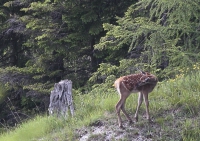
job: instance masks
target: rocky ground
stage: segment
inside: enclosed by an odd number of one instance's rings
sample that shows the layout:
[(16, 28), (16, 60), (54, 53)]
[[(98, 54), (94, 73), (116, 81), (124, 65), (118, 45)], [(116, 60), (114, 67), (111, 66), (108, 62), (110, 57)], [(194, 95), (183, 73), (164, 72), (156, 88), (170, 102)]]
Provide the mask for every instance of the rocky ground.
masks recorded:
[(156, 122), (153, 120), (150, 124), (145, 118), (141, 117), (140, 116), (139, 122), (135, 123), (129, 124), (127, 120), (123, 116), (123, 123), (124, 129), (119, 128), (117, 122), (117, 118), (113, 116), (109, 117), (106, 119), (102, 120), (98, 120), (93, 123), (89, 126), (81, 128), (76, 130), (76, 134), (77, 140), (82, 141), (112, 141), (116, 140), (135, 141), (144, 141), (165, 140), (181, 140), (180, 134), (180, 130), (175, 128), (176, 124), (172, 124), (167, 122), (167, 120), (165, 121), (161, 124), (158, 123), (160, 122)]

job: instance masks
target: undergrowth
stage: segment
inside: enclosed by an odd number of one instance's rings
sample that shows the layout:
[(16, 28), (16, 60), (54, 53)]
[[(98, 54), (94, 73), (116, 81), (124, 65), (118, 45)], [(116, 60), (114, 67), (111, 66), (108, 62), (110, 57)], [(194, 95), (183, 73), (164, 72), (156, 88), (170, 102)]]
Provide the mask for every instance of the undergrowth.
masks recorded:
[[(192, 72), (188, 75), (174, 78), (167, 81), (159, 82), (157, 86), (149, 96), (150, 108), (150, 112), (151, 116), (155, 123), (151, 126), (141, 121), (140, 119), (145, 112), (145, 106), (143, 104), (139, 113), (139, 122), (134, 126), (140, 128), (143, 134), (150, 136), (155, 140), (182, 140), (186, 141), (191, 140), (199, 140), (200, 124), (199, 112), (200, 104), (199, 94), (200, 86), (200, 72)], [(107, 119), (114, 121), (114, 125), (117, 129), (117, 118), (115, 115), (115, 105), (119, 98), (119, 96), (110, 83), (105, 83), (97, 86), (88, 94), (82, 94), (77, 91), (74, 91), (75, 114), (74, 118), (69, 116), (65, 119), (50, 116), (39, 116), (29, 121), (24, 123), (12, 130), (2, 133), (0, 136), (0, 141), (18, 141), (41, 140), (49, 141), (78, 140), (76, 130), (83, 127), (87, 128), (97, 121)], [(137, 103), (137, 94), (133, 94), (126, 100), (126, 108), (129, 114), (133, 117)], [(129, 134), (123, 140), (129, 140)], [(98, 135), (93, 134), (90, 138), (94, 138)], [(107, 115), (114, 115), (109, 119)], [(123, 121), (126, 121), (125, 117), (123, 116)], [(103, 138), (106, 135), (102, 135)]]

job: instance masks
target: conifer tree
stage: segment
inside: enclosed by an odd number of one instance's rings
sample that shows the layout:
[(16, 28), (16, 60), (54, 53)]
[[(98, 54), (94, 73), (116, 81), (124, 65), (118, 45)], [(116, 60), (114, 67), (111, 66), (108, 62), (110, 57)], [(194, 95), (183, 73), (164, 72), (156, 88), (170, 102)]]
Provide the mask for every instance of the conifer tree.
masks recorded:
[(1, 45), (0, 51), (1, 55), (0, 60), (0, 66), (3, 67), (10, 66), (14, 66), (23, 67), (25, 64), (26, 59), (26, 55), (23, 53), (27, 50), (25, 46), (23, 46), (23, 44), (25, 41), (25, 36), (24, 32), (25, 26), (21, 20), (18, 18), (24, 13), (20, 11), (20, 8), (26, 3), (19, 3), (15, 1), (9, 2), (11, 1), (5, 0), (1, 1), (0, 4), (1, 6), (0, 11), (1, 25), (0, 29), (1, 33), (0, 34), (0, 47)]
[[(94, 55), (99, 53), (94, 51), (94, 45), (99, 42), (100, 37), (105, 34), (102, 27), (102, 23), (105, 22), (114, 23), (115, 19), (115, 15), (122, 16), (127, 7), (134, 1), (132, 0), (125, 2), (109, 1), (106, 2), (102, 1), (69, 1), (71, 0), (65, 1), (60, 0), (55, 2), (49, 1), (39, 2), (32, 2), (29, 7), (21, 9), (27, 14), (20, 18), (26, 23), (26, 27), (30, 30), (31, 36), (28, 41), (25, 45), (30, 47), (34, 46), (41, 51), (41, 55), (37, 52), (36, 54), (40, 60), (38, 63), (34, 62), (34, 64), (38, 65), (46, 70), (45, 72), (49, 70), (47, 66), (49, 62), (46, 65), (44, 60), (45, 58), (51, 62), (55, 62), (54, 57), (50, 57), (53, 52), (60, 56), (60, 60), (62, 60), (65, 62), (60, 61), (64, 71), (61, 75), (81, 84), (84, 84), (91, 72), (94, 72), (97, 68), (99, 63), (102, 61), (103, 57), (98, 58)], [(57, 74), (50, 71), (46, 74)], [(54, 71), (59, 70), (59, 68), (55, 68)], [(117, 11), (120, 6), (121, 11)], [(50, 76), (55, 77), (55, 75)], [(48, 56), (47, 58), (44, 56)]]
[[(158, 71), (162, 78), (166, 77), (170, 77), (170, 75), (177, 73), (180, 68), (186, 68), (192, 64), (199, 59), (199, 42), (200, 44), (199, 35), (199, 18), (200, 14), (199, 11), (200, 9), (198, 0), (191, 1), (189, 0), (184, 1), (180, 0), (173, 1), (157, 0), (142, 0), (137, 3), (130, 6), (126, 13), (124, 17), (118, 18), (117, 25), (108, 24), (104, 24), (104, 28), (107, 32), (106, 36), (101, 38), (100, 43), (95, 46), (96, 49), (101, 50), (106, 50), (110, 52), (107, 58), (112, 58), (108, 62), (113, 61), (113, 56), (116, 56), (120, 61), (120, 58), (132, 58), (134, 62), (132, 66), (133, 68), (138, 65), (141, 68), (148, 71)], [(119, 56), (122, 50), (125, 50), (127, 55)]]

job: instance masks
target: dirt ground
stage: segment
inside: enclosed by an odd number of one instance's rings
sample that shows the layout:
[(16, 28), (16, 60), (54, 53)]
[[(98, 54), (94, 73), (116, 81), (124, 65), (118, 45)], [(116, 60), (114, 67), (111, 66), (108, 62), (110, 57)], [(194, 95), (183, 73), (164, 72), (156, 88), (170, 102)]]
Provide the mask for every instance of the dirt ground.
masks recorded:
[(115, 117), (111, 118), (110, 118), (102, 120), (98, 120), (93, 123), (89, 126), (81, 128), (76, 130), (77, 138), (77, 140), (82, 141), (112, 141), (117, 140), (136, 141), (150, 141), (160, 138), (159, 132), (158, 125), (152, 122), (153, 123), (148, 123), (146, 119), (145, 118), (139, 119), (143, 121), (141, 121), (136, 123), (129, 124), (127, 120), (123, 116), (123, 129), (118, 127), (117, 118)]
[(129, 124), (128, 120), (123, 116), (122, 117), (123, 125), (123, 129), (118, 127), (118, 125), (117, 118), (115, 114), (108, 114), (104, 116), (105, 118), (94, 122), (88, 126), (87, 127), (83, 127), (80, 129), (76, 129), (76, 140), (81, 141), (148, 141), (179, 140), (183, 140), (181, 135), (183, 130), (181, 125), (185, 122), (185, 118), (178, 116), (177, 117), (177, 112), (171, 111), (166, 111), (164, 112), (160, 115), (156, 115), (156, 119), (155, 120), (152, 116), (151, 118), (152, 122), (148, 122), (146, 118), (140, 114), (138, 122), (136, 122)]

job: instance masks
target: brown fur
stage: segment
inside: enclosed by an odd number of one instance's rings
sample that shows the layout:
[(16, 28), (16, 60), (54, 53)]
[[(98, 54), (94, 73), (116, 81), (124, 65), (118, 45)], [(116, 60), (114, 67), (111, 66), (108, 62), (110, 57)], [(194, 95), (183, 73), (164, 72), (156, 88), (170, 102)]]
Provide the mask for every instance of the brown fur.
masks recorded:
[(122, 127), (122, 122), (120, 114), (121, 109), (122, 111), (129, 121), (129, 122), (133, 122), (132, 121), (128, 114), (126, 113), (125, 108), (125, 103), (127, 98), (132, 92), (134, 93), (139, 92), (137, 110), (136, 108), (135, 118), (137, 122), (138, 120), (138, 112), (139, 108), (142, 103), (143, 98), (144, 96), (144, 99), (146, 107), (146, 115), (148, 120), (150, 120), (149, 112), (149, 108), (148, 95), (153, 90), (157, 83), (158, 82), (157, 77), (149, 73), (146, 72), (144, 73), (133, 74), (125, 76), (119, 78), (115, 81), (114, 85), (120, 95), (120, 99), (116, 105), (116, 111), (117, 113), (119, 126)]

